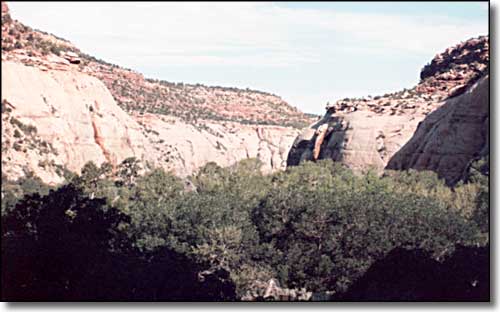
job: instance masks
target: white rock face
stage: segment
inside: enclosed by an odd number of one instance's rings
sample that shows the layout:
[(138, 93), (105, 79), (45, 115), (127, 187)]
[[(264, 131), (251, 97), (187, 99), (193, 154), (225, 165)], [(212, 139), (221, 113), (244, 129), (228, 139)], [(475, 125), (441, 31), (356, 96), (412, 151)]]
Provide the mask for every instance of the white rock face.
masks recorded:
[[(86, 162), (93, 161), (97, 164), (107, 161), (117, 163), (130, 156), (151, 160), (151, 147), (143, 134), (140, 125), (118, 107), (108, 90), (98, 79), (72, 71), (52, 71), (43, 72), (38, 69), (11, 62), (2, 62), (2, 100), (6, 100), (13, 105), (12, 116), (24, 124), (35, 126), (39, 137), (53, 146), (57, 154), (51, 157), (58, 164), (65, 164), (69, 170), (78, 172)], [(15, 171), (20, 174), (19, 168), (25, 166), (41, 176), (46, 182), (57, 183), (61, 180), (45, 175), (34, 157), (27, 157), (26, 153), (9, 149), (3, 162), (4, 167), (18, 167)]]
[[(373, 167), (378, 172), (382, 171), (390, 157), (402, 147), (412, 135), (423, 116), (418, 117), (409, 115), (380, 116), (372, 112), (358, 111), (351, 114), (346, 114), (343, 118), (342, 122), (346, 125), (344, 132), (334, 133), (327, 144), (326, 149), (323, 153), (324, 156), (328, 156), (328, 150), (336, 144), (343, 144), (344, 148), (340, 155), (343, 162), (351, 168), (357, 171), (362, 171)], [(341, 137), (343, 137), (343, 142), (339, 142)]]
[[(371, 167), (381, 173), (391, 160), (389, 169), (405, 169), (409, 168), (433, 170), (450, 182), (456, 181), (468, 159), (478, 153), (478, 146), (485, 146), (488, 136), (484, 122), (489, 119), (487, 111), (489, 107), (478, 91), (474, 91), (478, 96), (464, 95), (467, 90), (481, 87), (470, 87), (488, 73), (489, 55), (489, 36), (481, 36), (461, 43), (437, 55), (420, 73), (421, 81), (412, 88), (373, 97), (353, 98), (346, 98), (327, 105), (327, 112), (323, 118), (303, 132), (295, 141), (288, 157), (287, 165), (298, 165), (301, 161), (328, 158), (340, 161), (356, 171), (363, 171)], [(481, 85), (483, 95), (488, 93), (487, 84)], [(421, 121), (423, 127), (417, 127)]]
[[(2, 133), (2, 173), (14, 180), (24, 175), (26, 170), (32, 171), (48, 183), (55, 184), (63, 181), (56, 169), (65, 166), (72, 171), (78, 172), (86, 162), (92, 161), (98, 165), (106, 161), (116, 165), (128, 157), (135, 157), (154, 166), (161, 166), (182, 176), (188, 175), (212, 160), (222, 166), (230, 165), (242, 159), (257, 156), (264, 164), (264, 171), (268, 172), (285, 168), (288, 151), (298, 133), (297, 129), (277, 126), (243, 125), (238, 123), (201, 121), (194, 125), (185, 123), (174, 117), (151, 114), (130, 116), (117, 105), (109, 91), (99, 79), (71, 70), (44, 70), (14, 62), (2, 61), (2, 101), (7, 100), (10, 112), (1, 114), (3, 123), (7, 125)], [(36, 127), (36, 134), (25, 134), (16, 124), (15, 119), (22, 125)], [(50, 145), (42, 149), (40, 145)]]
[(373, 169), (381, 174), (389, 160), (413, 135), (419, 123), (426, 115), (416, 112), (410, 114), (392, 115), (388, 113), (379, 113), (369, 110), (357, 110), (355, 111), (342, 111), (335, 114), (328, 113), (319, 121), (303, 131), (302, 135), (296, 139), (288, 157), (288, 165), (296, 165), (305, 160), (314, 160), (313, 152), (318, 134), (314, 132), (317, 128), (328, 126), (325, 136), (320, 148), (318, 159), (330, 158), (336, 161), (340, 161), (353, 170), (360, 172)]
[[(471, 161), (489, 153), (489, 97), (488, 76), (484, 76), (463, 94), (440, 102), (428, 102), (423, 110), (419, 107), (409, 107), (399, 114), (361, 107), (356, 110), (344, 109), (333, 114), (329, 110), (322, 119), (305, 130), (296, 139), (290, 151), (287, 162), (288, 165), (296, 165), (305, 160), (315, 160), (313, 152), (320, 145), (318, 159), (330, 158), (343, 163), (357, 172), (363, 172), (370, 168), (381, 174), (386, 169), (404, 170), (412, 168), (419, 170), (433, 170), (449, 184), (453, 184), (460, 180)], [(425, 110), (431, 111), (428, 115)]]
[(286, 168), (286, 157), (295, 137), (300, 132), (296, 129), (276, 126), (244, 125), (233, 122), (222, 122), (200, 121), (195, 125), (185, 123), (178, 118), (154, 114), (134, 115), (134, 118), (144, 127), (148, 137), (154, 146), (160, 164), (168, 170), (172, 170), (177, 174), (181, 176), (189, 175), (208, 162), (215, 162), (221, 166), (229, 166), (240, 160), (247, 158), (259, 158), (263, 163), (263, 171), (267, 173)]

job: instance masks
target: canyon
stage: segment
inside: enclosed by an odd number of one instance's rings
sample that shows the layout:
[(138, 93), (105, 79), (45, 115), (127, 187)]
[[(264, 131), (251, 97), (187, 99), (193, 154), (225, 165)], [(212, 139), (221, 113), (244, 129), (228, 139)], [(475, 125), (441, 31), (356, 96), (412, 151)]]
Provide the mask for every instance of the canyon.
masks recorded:
[(262, 162), (262, 172), (269, 173), (308, 161), (329, 158), (342, 163), (357, 172), (373, 170), (380, 174), (387, 169), (403, 169), (434, 170), (451, 185), (458, 182), (471, 162), (489, 153), (489, 77), (489, 37), (484, 36), (467, 40), (436, 55), (420, 72), (421, 81), (412, 88), (380, 96), (342, 99), (327, 105), (325, 115), (319, 119), (301, 112), (273, 94), (254, 90), (169, 82), (145, 78), (142, 74), (95, 58), (82, 52), (67, 40), (31, 28), (11, 18), (7, 5), (2, 2), (2, 144), (2, 173), (9, 179), (17, 179), (31, 172), (50, 185), (64, 181), (64, 169), (78, 172), (86, 162), (92, 161), (98, 165), (108, 161), (114, 167), (127, 158), (135, 157), (147, 168), (160, 167), (184, 178), (211, 161), (221, 166), (229, 166), (242, 159), (257, 158)]
[(107, 162), (115, 166), (130, 156), (140, 160), (145, 168), (161, 167), (183, 177), (190, 175), (208, 162), (214, 162), (221, 166), (229, 166), (245, 158), (258, 158), (262, 163), (262, 171), (266, 173), (285, 169), (288, 151), (301, 126), (312, 120), (276, 96), (268, 93), (246, 89), (214, 87), (171, 83), (146, 79), (141, 74), (96, 59), (83, 53), (63, 39), (30, 28), (10, 18), (7, 6), (2, 2), (2, 120), (4, 127), (2, 134), (2, 173), (9, 179), (17, 179), (31, 172), (49, 184), (58, 184), (64, 180), (64, 168), (77, 173), (89, 160), (98, 165)]

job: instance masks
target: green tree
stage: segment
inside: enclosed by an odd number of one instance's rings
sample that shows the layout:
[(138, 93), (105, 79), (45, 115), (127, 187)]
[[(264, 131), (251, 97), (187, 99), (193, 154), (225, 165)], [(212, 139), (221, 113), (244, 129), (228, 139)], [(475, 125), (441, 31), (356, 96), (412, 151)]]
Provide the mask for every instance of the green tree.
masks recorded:
[(262, 241), (273, 244), (284, 256), (277, 262), (285, 266), (279, 274), (281, 281), (290, 287), (305, 287), (319, 291), (329, 290), (342, 291), (366, 270), (373, 261), (382, 257), (390, 250), (397, 247), (414, 248), (422, 248), (431, 251), (437, 258), (452, 251), (455, 244), (475, 242), (478, 237), (478, 229), (457, 213), (443, 209), (443, 205), (434, 198), (424, 196), (408, 191), (394, 191), (393, 180), (381, 178), (372, 173), (359, 177), (355, 176), (346, 169), (329, 161), (321, 161), (317, 163), (307, 162), (275, 176), (269, 194), (254, 212), (254, 219)]

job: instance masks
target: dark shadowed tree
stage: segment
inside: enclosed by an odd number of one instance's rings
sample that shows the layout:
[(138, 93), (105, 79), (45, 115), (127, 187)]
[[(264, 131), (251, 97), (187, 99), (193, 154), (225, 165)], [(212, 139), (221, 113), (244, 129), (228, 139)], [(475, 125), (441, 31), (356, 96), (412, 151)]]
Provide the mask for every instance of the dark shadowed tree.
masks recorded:
[[(203, 265), (194, 263), (186, 257), (166, 248), (160, 248), (152, 252), (141, 252), (131, 244), (127, 235), (119, 230), (120, 225), (130, 223), (130, 217), (107, 205), (105, 199), (92, 199), (78, 187), (68, 184), (44, 196), (37, 194), (30, 195), (18, 202), (14, 210), (2, 218), (2, 299), (11, 301), (22, 300), (178, 300), (230, 300), (234, 298), (234, 287), (228, 279), (214, 278), (201, 281), (197, 273), (204, 269)], [(213, 274), (224, 278), (226, 272), (220, 271)]]

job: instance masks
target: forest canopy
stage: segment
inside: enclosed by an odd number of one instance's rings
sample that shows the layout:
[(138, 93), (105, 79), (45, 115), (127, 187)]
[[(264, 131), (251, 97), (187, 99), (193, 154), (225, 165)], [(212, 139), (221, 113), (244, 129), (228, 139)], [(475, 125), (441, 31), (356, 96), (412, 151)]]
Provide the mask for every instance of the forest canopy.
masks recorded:
[(342, 165), (328, 160), (309, 162), (269, 175), (262, 175), (259, 160), (247, 159), (227, 168), (209, 162), (193, 176), (182, 179), (160, 169), (154, 169), (142, 175), (135, 159), (127, 159), (116, 169), (106, 163), (100, 166), (90, 163), (86, 164), (81, 173), (68, 178), (66, 184), (53, 188), (43, 184), (37, 177), (28, 176), (18, 181), (2, 180), (2, 297), (11, 300), (239, 300), (253, 291), (257, 282), (275, 279), (283, 287), (320, 293), (341, 294), (367, 271), (370, 266), (396, 248), (425, 250), (436, 260), (442, 261), (452, 254), (456, 246), (483, 246), (488, 244), (489, 189), (488, 178), (484, 178), (484, 163), (477, 163), (476, 171), (467, 182), (450, 188), (432, 172), (388, 172), (381, 177), (371, 172), (358, 176)]

